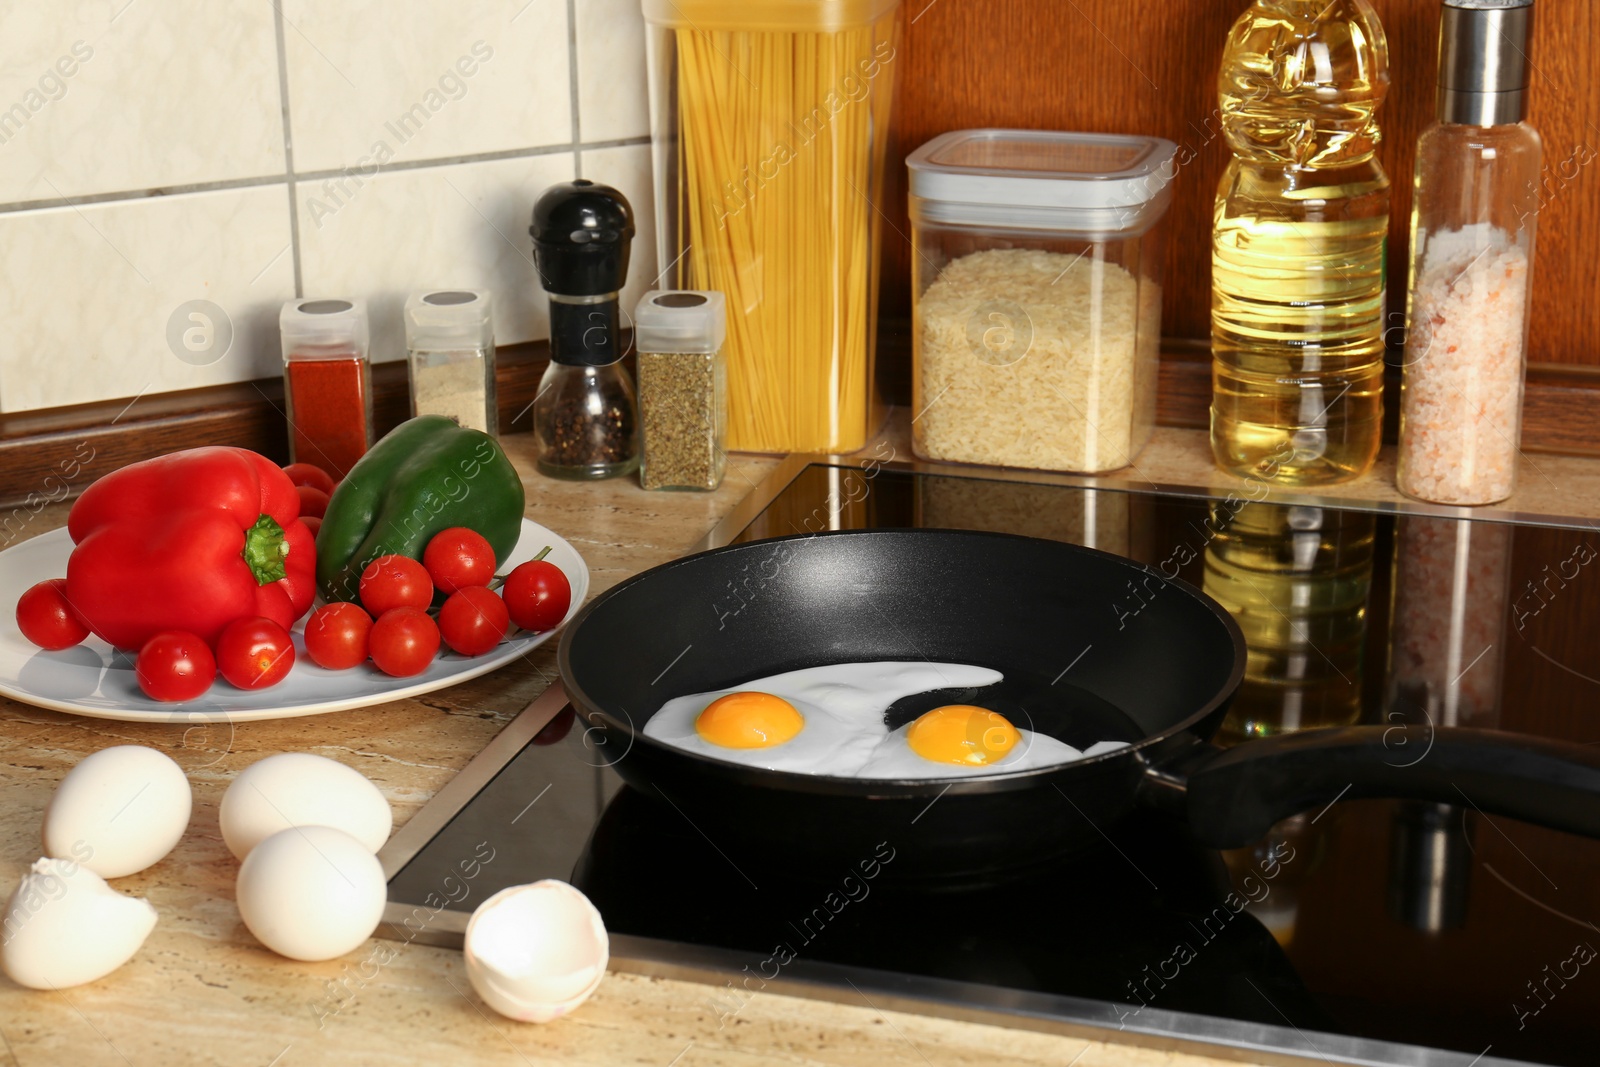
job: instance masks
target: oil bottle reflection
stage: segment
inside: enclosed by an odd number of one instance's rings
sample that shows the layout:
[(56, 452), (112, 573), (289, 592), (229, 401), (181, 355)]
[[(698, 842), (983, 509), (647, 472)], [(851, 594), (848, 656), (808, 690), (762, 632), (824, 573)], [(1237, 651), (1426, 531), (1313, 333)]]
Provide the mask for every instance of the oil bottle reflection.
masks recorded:
[(1219, 532), (1207, 547), (1203, 588), (1237, 620), (1247, 645), (1247, 672), (1218, 738), (1221, 744), (1319, 726), (1349, 725), (1361, 717), (1362, 653), (1373, 562), (1374, 517), (1366, 513), (1249, 502), (1227, 521), (1224, 513), (1213, 517)]
[[(1216, 740), (1225, 745), (1308, 728), (1349, 725), (1361, 718), (1361, 693), (1367, 604), (1372, 580), (1375, 519), (1371, 514), (1250, 502), (1228, 520), (1222, 507), (1213, 507), (1213, 527), (1220, 531), (1207, 547), (1203, 589), (1230, 612), (1242, 630), (1248, 651), (1245, 677)], [(1249, 911), (1286, 949), (1294, 942), (1299, 890), (1319, 864), (1327, 825), (1308, 813), (1280, 823), (1252, 848), (1227, 851), (1223, 856), (1236, 885), (1266, 857), (1295, 857), (1274, 885), (1270, 896), (1250, 904)]]

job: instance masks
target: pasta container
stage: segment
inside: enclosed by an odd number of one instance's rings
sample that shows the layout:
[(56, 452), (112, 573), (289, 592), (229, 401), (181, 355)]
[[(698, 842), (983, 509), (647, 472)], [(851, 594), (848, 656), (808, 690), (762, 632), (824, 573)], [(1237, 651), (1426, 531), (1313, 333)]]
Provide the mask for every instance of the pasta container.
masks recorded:
[(1161, 318), (1162, 219), (1170, 198), (1176, 146), (1166, 139), (1141, 136), (985, 129), (949, 132), (923, 145), (908, 158), (913, 253), (913, 442), (916, 453), (926, 459), (1090, 473), (1122, 468), (1134, 460), (1154, 426)]
[(659, 263), (670, 266), (658, 283), (666, 288), (723, 292), (727, 302), (728, 448), (772, 452), (843, 452), (862, 447), (884, 412), (873, 386), (882, 195), (893, 88), (899, 59), (899, 0), (645, 0)]

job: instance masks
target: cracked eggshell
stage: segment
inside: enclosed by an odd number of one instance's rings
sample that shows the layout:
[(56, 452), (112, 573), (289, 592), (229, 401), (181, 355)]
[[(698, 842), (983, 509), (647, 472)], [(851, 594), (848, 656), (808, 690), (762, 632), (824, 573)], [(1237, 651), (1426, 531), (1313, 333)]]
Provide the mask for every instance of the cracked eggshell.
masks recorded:
[(392, 810), (380, 790), (359, 772), (337, 761), (308, 753), (281, 753), (260, 760), (241, 771), (225, 792), (220, 806), (219, 822), (224, 841), (237, 859), (243, 860), (259, 842), (291, 826), (329, 826), (349, 834), (375, 854), (386, 843), (393, 826)]
[(544, 880), (527, 885), (509, 887), (488, 898), (475, 911), (464, 936), (464, 957), (468, 978), (480, 997), (498, 1013), (519, 1021), (548, 1022), (576, 1009), (597, 989), (605, 974), (609, 956), (609, 939), (599, 912), (582, 892), (559, 880)]
[(64, 776), (45, 809), (41, 837), (45, 856), (76, 860), (104, 879), (131, 875), (156, 863), (172, 850), (188, 826), (192, 805), (191, 789), (184, 771), (167, 755), (146, 746), (126, 745), (102, 749), (83, 759)]
[(236, 904), (246, 927), (267, 947), (281, 955), (302, 961), (323, 961), (345, 955), (363, 943), (376, 930), (386, 902), (387, 888), (381, 865), (365, 844), (343, 831), (325, 826), (300, 826), (280, 831), (253, 847), (241, 865), (236, 885)]
[(61, 989), (94, 981), (117, 969), (134, 955), (156, 925), (157, 913), (147, 900), (116, 893), (96, 872), (71, 860), (41, 858), (33, 864), (7, 902), (4, 919), (4, 941), (0, 951), (0, 964), (11, 979), (24, 987), (44, 990)]

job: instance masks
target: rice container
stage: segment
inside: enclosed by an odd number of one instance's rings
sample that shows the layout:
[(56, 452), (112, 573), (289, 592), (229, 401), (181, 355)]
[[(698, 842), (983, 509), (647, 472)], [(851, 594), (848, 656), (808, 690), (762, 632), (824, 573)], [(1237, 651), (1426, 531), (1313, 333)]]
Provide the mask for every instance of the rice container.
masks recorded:
[(1154, 426), (1161, 321), (1162, 219), (1170, 199), (1176, 146), (1161, 137), (982, 129), (949, 132), (923, 145), (908, 158), (910, 214), (913, 228), (914, 450), (925, 459), (1088, 473), (1111, 471), (1133, 462)]

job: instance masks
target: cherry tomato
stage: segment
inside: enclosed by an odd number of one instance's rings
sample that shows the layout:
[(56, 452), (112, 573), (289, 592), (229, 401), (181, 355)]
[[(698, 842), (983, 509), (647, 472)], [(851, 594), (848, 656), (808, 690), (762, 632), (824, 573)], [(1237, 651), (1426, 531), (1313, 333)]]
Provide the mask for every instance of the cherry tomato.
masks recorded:
[(433, 660), (440, 645), (440, 631), (434, 620), (423, 611), (413, 607), (396, 607), (382, 614), (373, 625), (368, 642), (372, 661), (381, 671), (392, 676), (403, 677), (421, 673)]
[(520, 564), (508, 575), (501, 592), (512, 621), (521, 628), (536, 632), (547, 631), (560, 624), (567, 612), (571, 601), (570, 584), (561, 569), (546, 560), (538, 559)]
[(300, 500), (300, 513), (302, 517), (312, 517), (320, 519), (324, 516), (329, 500), (329, 494), (315, 487), (306, 485), (298, 485), (296, 490)]
[(314, 541), (319, 533), (322, 522), (322, 518), (313, 516), (311, 517), (302, 517), (301, 521), (310, 532)]
[(263, 617), (246, 617), (234, 621), (224, 628), (217, 641), (216, 658), (219, 671), (227, 681), (240, 689), (264, 689), (276, 684), (288, 674), (295, 660), (294, 646), (288, 631), (278, 623)]
[(433, 593), (433, 585), (423, 564), (401, 555), (386, 555), (375, 558), (363, 571), (359, 583), (359, 594), (361, 602), (373, 616), (380, 616), (394, 608), (409, 607), (424, 610), (431, 604)]
[(356, 604), (345, 602), (332, 602), (316, 610), (307, 621), (304, 636), (307, 655), (319, 666), (333, 670), (347, 669), (363, 663), (368, 658), (368, 638), (373, 625), (372, 619)]
[(287, 465), (283, 469), (293, 485), (313, 487), (330, 496), (334, 492), (335, 482), (327, 472), (315, 465), (301, 462)]
[(90, 633), (66, 599), (66, 579), (56, 578), (38, 583), (31, 587), (19, 598), (16, 608), (16, 618), (20, 631), (29, 641), (47, 650), (61, 650), (79, 643)]
[(509, 615), (504, 600), (486, 587), (474, 586), (457, 591), (448, 598), (440, 609), (437, 622), (443, 642), (454, 651), (465, 656), (480, 656), (498, 645), (509, 628)]
[(136, 680), (141, 690), (152, 699), (165, 702), (174, 702), (191, 700), (205, 693), (211, 686), (217, 674), (217, 662), (211, 650), (198, 635), (182, 631), (163, 631), (149, 638), (139, 651), (135, 665)]
[(487, 586), (494, 577), (496, 562), (494, 549), (482, 535), (466, 527), (452, 527), (439, 532), (431, 538), (424, 552), (423, 563), (436, 588), (450, 595), (464, 588)]

